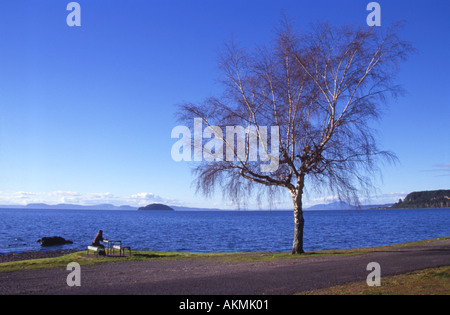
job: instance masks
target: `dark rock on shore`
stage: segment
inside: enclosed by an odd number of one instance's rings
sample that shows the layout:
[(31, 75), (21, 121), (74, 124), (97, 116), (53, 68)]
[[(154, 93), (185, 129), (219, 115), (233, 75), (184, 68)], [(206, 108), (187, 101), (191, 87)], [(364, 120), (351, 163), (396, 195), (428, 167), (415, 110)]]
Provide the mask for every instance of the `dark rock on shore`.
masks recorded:
[(48, 246), (52, 246), (68, 244), (73, 244), (73, 242), (69, 240), (67, 240), (61, 237), (57, 236), (52, 236), (54, 237), (44, 237), (41, 239), (37, 241), (40, 242), (42, 247), (43, 245), (44, 247)]

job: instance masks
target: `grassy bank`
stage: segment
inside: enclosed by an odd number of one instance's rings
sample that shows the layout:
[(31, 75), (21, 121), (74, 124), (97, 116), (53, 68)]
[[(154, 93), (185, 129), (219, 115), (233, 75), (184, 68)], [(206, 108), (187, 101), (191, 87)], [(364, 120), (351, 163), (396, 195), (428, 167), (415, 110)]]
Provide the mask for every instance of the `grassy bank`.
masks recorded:
[(302, 295), (450, 295), (450, 266), (444, 266), (439, 268), (426, 269), (412, 272), (395, 276), (381, 278), (381, 286), (375, 287), (370, 287), (364, 282), (351, 283), (318, 290), (303, 292), (297, 294)]
[(338, 255), (355, 255), (373, 252), (393, 250), (407, 246), (426, 244), (437, 240), (450, 239), (450, 237), (401, 244), (388, 246), (355, 249), (337, 250), (331, 250), (308, 252), (302, 255), (292, 255), (289, 253), (194, 253), (172, 252), (142, 251), (132, 251), (132, 257), (106, 257), (91, 255), (86, 255), (86, 251), (77, 252), (58, 257), (53, 258), (35, 259), (19, 261), (0, 263), (0, 272), (50, 268), (65, 268), (69, 262), (76, 262), (83, 266), (116, 261), (135, 261), (160, 259), (203, 259), (219, 261), (238, 262), (246, 262), (267, 261), (281, 259), (301, 259), (309, 257), (329, 256)]

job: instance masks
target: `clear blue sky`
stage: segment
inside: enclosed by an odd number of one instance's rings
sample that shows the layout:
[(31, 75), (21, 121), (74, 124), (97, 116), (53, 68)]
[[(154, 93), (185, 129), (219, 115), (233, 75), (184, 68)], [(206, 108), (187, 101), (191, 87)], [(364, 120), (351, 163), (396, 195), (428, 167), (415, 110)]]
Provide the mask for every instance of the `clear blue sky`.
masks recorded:
[[(0, 204), (24, 204), (30, 202), (70, 202), (83, 204), (102, 203), (141, 205), (156, 201), (207, 207), (226, 207), (220, 196), (211, 200), (195, 195), (192, 188), (191, 163), (175, 163), (171, 157), (171, 148), (175, 140), (170, 137), (171, 131), (177, 124), (174, 115), (176, 104), (186, 101), (196, 102), (221, 92), (218, 82), (217, 54), (225, 42), (233, 39), (250, 48), (270, 41), (283, 12), (301, 28), (317, 20), (340, 24), (366, 25), (366, 5), (371, 1), (353, 0), (336, 1), (272, 0), (231, 1), (207, 0), (150, 1), (146, 0), (80, 0), (82, 27), (69, 27), (66, 23), (68, 0), (11, 0), (0, 2)], [(396, 166), (383, 166), (383, 182), (378, 182), (379, 191), (373, 201), (393, 202), (406, 193), (417, 190), (450, 189), (450, 62), (449, 57), (450, 43), (448, 39), (450, 4), (448, 0), (412, 1), (379, 1), (382, 11), (382, 28), (400, 20), (409, 21), (401, 35), (405, 39), (412, 41), (418, 52), (402, 65), (399, 80), (409, 94), (391, 104), (379, 126), (382, 147), (395, 152), (400, 159)], [(327, 195), (308, 195), (307, 205), (321, 202)]]

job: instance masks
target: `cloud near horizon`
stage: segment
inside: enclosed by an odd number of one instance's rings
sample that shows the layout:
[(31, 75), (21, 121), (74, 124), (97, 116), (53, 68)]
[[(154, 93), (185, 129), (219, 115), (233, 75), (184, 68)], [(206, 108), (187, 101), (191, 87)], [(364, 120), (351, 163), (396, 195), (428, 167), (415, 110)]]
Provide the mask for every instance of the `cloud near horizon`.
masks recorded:
[(70, 191), (37, 192), (26, 192), (22, 191), (14, 192), (0, 191), (0, 205), (26, 205), (32, 203), (45, 203), (50, 205), (61, 204), (72, 204), (83, 205), (112, 204), (116, 206), (126, 205), (138, 207), (153, 203), (164, 203), (172, 205), (178, 205), (181, 203), (177, 200), (173, 200), (162, 197), (152, 193), (144, 192), (134, 194), (126, 196), (118, 196), (108, 192), (104, 193), (84, 193), (86, 194)]

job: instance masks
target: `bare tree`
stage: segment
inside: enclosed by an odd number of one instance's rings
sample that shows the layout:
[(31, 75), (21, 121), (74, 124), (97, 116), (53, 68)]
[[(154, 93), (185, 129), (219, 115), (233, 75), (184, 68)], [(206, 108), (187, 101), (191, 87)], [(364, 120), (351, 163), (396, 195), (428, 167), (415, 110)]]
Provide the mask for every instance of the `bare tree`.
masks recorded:
[[(287, 191), (292, 196), (294, 219), (294, 229), (293, 254), (303, 253), (303, 232), (304, 222), (302, 200), (306, 184), (321, 192), (325, 190), (354, 203), (358, 203), (358, 195), (372, 187), (372, 178), (377, 172), (380, 159), (394, 160), (396, 155), (379, 149), (372, 124), (379, 117), (386, 100), (397, 96), (401, 90), (394, 82), (398, 63), (405, 59), (411, 48), (409, 44), (399, 39), (394, 28), (382, 34), (379, 28), (332, 27), (328, 24), (316, 24), (310, 31), (296, 34), (290, 24), (284, 23), (272, 45), (249, 52), (232, 43), (226, 46), (220, 58), (220, 68), (224, 75), (224, 95), (207, 99), (201, 104), (181, 104), (179, 118), (185, 121), (201, 118), (202, 125), (206, 126), (202, 141), (195, 144), (203, 146), (203, 159), (195, 167), (197, 190), (208, 196), (220, 187), (225, 196), (237, 202), (246, 196), (270, 196), (281, 191)], [(245, 130), (245, 149), (240, 148), (233, 129), (228, 133), (230, 126), (243, 126)], [(255, 147), (260, 158), (255, 159)]]

